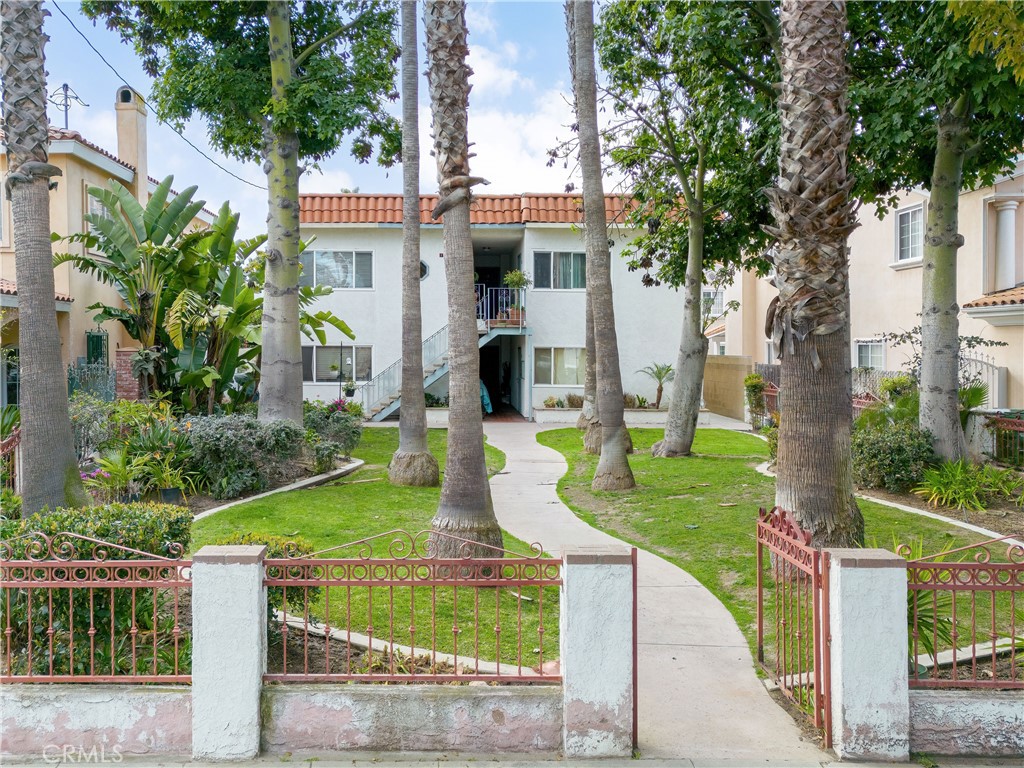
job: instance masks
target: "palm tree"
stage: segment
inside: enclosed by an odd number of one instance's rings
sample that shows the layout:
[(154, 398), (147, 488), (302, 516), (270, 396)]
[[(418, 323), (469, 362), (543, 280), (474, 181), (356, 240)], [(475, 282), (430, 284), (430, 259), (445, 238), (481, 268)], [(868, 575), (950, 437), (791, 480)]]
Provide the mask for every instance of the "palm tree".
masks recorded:
[[(473, 255), (469, 216), (470, 186), (481, 181), (469, 176), (468, 120), (469, 68), (465, 62), (468, 51), (464, 0), (427, 0), (425, 7), (425, 22), (428, 82), (432, 108), (434, 147), (440, 190), (440, 202), (431, 215), (436, 221), (442, 214), (449, 313), (449, 385), (450, 411), (446, 465), (438, 510), (432, 522), (432, 531), (478, 542), (500, 548), (503, 538), (494, 513), (485, 464), (479, 380), (479, 362), (473, 278)], [(457, 542), (444, 536), (433, 536), (433, 552), (440, 557), (462, 555)]]
[(567, 13), (572, 13), (575, 60), (574, 90), (579, 128), (579, 149), (582, 174), (587, 258), (587, 290), (590, 297), (596, 356), (597, 405), (601, 431), (601, 454), (592, 485), (595, 490), (615, 490), (636, 487), (627, 456), (629, 436), (622, 417), (624, 408), (610, 276), (610, 257), (605, 210), (597, 116), (596, 81), (594, 46), (593, 5), (590, 0), (567, 0)]
[(403, 115), (402, 138), (403, 191), (402, 343), (402, 379), (399, 446), (389, 465), (389, 479), (393, 484), (412, 486), (436, 486), (439, 481), (438, 463), (428, 448), (425, 401), (423, 391), (422, 329), (420, 282), (419, 148), (418, 129), (418, 63), (416, 33), (416, 0), (403, 0), (401, 7), (402, 39), (402, 101)]
[(46, 507), (80, 506), (89, 502), (79, 474), (67, 404), (66, 376), (61, 357), (61, 344), (54, 303), (55, 290), (50, 242), (49, 179), (62, 174), (58, 168), (48, 163), (48, 123), (46, 115), (46, 78), (43, 48), (46, 38), (43, 33), (44, 12), (40, 2), (0, 1), (0, 80), (2, 84), (2, 110), (8, 165), (5, 193), (11, 201), (16, 276), (19, 302), (22, 448), (23, 452), (23, 515), (28, 516)]
[(664, 390), (664, 384), (673, 381), (675, 377), (672, 365), (667, 363), (663, 364), (654, 363), (639, 370), (636, 372), (645, 374), (654, 380), (657, 386), (656, 392), (655, 409), (660, 408)]
[(857, 225), (851, 191), (855, 179), (847, 174), (847, 150), (853, 128), (847, 110), (846, 3), (783, 0), (780, 13), (782, 89), (780, 99), (781, 140), (778, 185), (768, 192), (776, 225), (766, 229), (778, 239), (775, 263), (779, 296), (772, 301), (767, 321), (781, 364), (781, 388), (786, 394), (786, 410), (779, 427), (777, 505), (793, 512), (800, 525), (811, 532), (814, 546), (855, 546), (863, 540), (863, 520), (853, 497), (850, 445), (851, 397), (848, 263), (847, 236)]

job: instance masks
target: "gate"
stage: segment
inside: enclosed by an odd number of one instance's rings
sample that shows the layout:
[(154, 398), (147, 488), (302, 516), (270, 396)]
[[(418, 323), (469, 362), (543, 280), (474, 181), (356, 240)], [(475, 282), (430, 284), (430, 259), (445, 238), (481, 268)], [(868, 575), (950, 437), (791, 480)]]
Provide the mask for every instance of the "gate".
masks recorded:
[[(775, 506), (771, 511), (760, 510), (757, 526), (757, 655), (759, 663), (784, 694), (811, 717), (816, 728), (822, 729), (826, 748), (831, 746), (829, 598), (829, 556), (811, 545), (811, 533), (801, 530), (790, 513)], [(766, 552), (770, 558), (766, 568)]]

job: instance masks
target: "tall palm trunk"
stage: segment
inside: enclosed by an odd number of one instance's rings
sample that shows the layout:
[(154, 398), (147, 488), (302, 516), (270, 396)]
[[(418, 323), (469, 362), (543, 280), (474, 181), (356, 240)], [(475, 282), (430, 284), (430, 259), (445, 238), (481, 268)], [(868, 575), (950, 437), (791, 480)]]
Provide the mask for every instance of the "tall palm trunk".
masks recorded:
[(696, 180), (695, 198), (688, 202), (688, 258), (684, 283), (684, 300), (681, 337), (663, 441), (656, 442), (652, 447), (652, 457), (673, 457), (690, 455), (699, 417), (701, 393), (709, 343), (702, 329), (702, 301), (704, 234), (703, 168), (699, 168)]
[(3, 85), (2, 100), (3, 129), (6, 135), (8, 170), (4, 191), (11, 201), (20, 333), (21, 418), (23, 462), (23, 516), (29, 516), (46, 507), (80, 506), (89, 502), (79, 475), (67, 402), (66, 373), (61, 360), (61, 342), (55, 313), (53, 263), (50, 241), (49, 177), (62, 175), (60, 169), (48, 163), (48, 125), (46, 110), (43, 19), (45, 14), (40, 3), (15, 0), (1, 0), (0, 5), (0, 79)]
[(966, 452), (966, 444), (959, 416), (958, 386), (959, 356), (959, 335), (957, 295), (957, 252), (965, 240), (958, 230), (958, 207), (963, 165), (968, 145), (970, 100), (966, 95), (941, 110), (927, 215), (922, 271), (923, 293), (921, 321), (923, 350), (920, 375), (920, 427), (933, 435), (935, 452), (946, 460), (959, 460)]
[(401, 7), (402, 39), (402, 79), (403, 135), (402, 154), (403, 176), (402, 353), (402, 376), (399, 445), (389, 465), (389, 480), (396, 485), (417, 486), (436, 486), (439, 481), (438, 462), (428, 449), (426, 413), (423, 391), (422, 331), (420, 284), (419, 142), (418, 133), (418, 64), (416, 32), (416, 0), (403, 0)]
[(855, 546), (863, 540), (863, 520), (853, 497), (850, 445), (851, 399), (848, 263), (847, 236), (857, 226), (854, 202), (849, 195), (855, 179), (847, 175), (847, 152), (852, 130), (847, 108), (846, 9), (844, 0), (783, 0), (780, 13), (782, 90), (780, 100), (781, 137), (778, 186), (768, 191), (777, 226), (767, 229), (778, 238), (777, 279), (779, 294), (769, 311), (768, 324), (781, 361), (781, 387), (787, 396), (779, 430), (776, 504), (794, 513), (800, 525), (811, 532), (814, 546)]
[(579, 126), (580, 165), (582, 170), (587, 262), (587, 289), (591, 297), (596, 352), (597, 404), (602, 433), (601, 454), (592, 484), (596, 490), (628, 489), (636, 486), (627, 458), (628, 436), (623, 417), (624, 408), (612, 295), (609, 248), (603, 189), (597, 113), (594, 44), (593, 5), (590, 0), (569, 0), (573, 4), (576, 74), (574, 86)]
[[(479, 180), (469, 177), (468, 123), (469, 67), (465, 64), (468, 51), (464, 0), (428, 0), (425, 5), (425, 22), (428, 82), (431, 99), (435, 154), (441, 198), (432, 218), (444, 216), (443, 224), (449, 319), (449, 389), (450, 409), (446, 465), (438, 509), (431, 530), (497, 547), (502, 545), (502, 535), (494, 513), (485, 464), (479, 377), (479, 358), (469, 212), (470, 186)], [(434, 554), (443, 557), (464, 554), (456, 541), (435, 535), (432, 540)]]
[[(302, 424), (302, 371), (298, 292), (299, 272), (299, 141), (295, 130), (282, 129), (275, 115), (266, 117), (264, 159), (268, 185), (268, 233), (262, 328), (262, 365), (260, 383), (259, 416), (261, 420), (286, 419)], [(268, 0), (266, 9), (269, 27), (271, 74), (271, 105), (275, 109), (285, 110), (286, 91), (294, 78), (294, 61), (290, 25), (290, 8), (288, 0)]]

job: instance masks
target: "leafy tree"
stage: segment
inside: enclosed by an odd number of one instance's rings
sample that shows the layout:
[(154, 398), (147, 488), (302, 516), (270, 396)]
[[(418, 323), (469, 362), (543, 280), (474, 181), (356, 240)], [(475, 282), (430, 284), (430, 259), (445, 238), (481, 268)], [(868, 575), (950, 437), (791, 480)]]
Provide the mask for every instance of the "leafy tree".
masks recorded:
[(587, 261), (586, 277), (596, 356), (596, 392), (601, 434), (601, 453), (591, 487), (600, 490), (617, 490), (635, 487), (635, 481), (626, 455), (631, 445), (623, 417), (624, 404), (615, 325), (610, 272), (610, 257), (601, 166), (601, 148), (597, 117), (597, 88), (593, 4), (584, 0), (565, 0), (574, 66), (573, 84), (579, 133), (579, 156), (583, 179), (583, 200)]
[(772, 142), (772, 100), (752, 88), (736, 88), (734, 78), (717, 75), (717, 70), (693, 66), (688, 54), (704, 45), (706, 17), (723, 11), (697, 3), (682, 5), (668, 1), (639, 3), (619, 0), (604, 10), (598, 42), (602, 65), (607, 74), (606, 99), (612, 106), (613, 120), (605, 132), (606, 150), (617, 166), (626, 172), (634, 205), (627, 216), (635, 228), (646, 226), (647, 232), (634, 242), (632, 268), (643, 267), (645, 284), (667, 283), (684, 291), (682, 330), (665, 437), (651, 448), (654, 456), (688, 456), (695, 434), (708, 347), (703, 318), (702, 288), (707, 268), (740, 263), (747, 254), (760, 255), (769, 240), (760, 227), (769, 221), (766, 200), (749, 192), (771, 183), (771, 166), (761, 161)]
[(48, 163), (48, 123), (46, 115), (46, 78), (43, 48), (47, 39), (43, 32), (44, 11), (40, 2), (0, 1), (0, 81), (2, 85), (2, 125), (4, 129), (8, 170), (3, 192), (11, 201), (20, 329), (21, 411), (23, 466), (23, 516), (28, 517), (47, 507), (82, 506), (88, 499), (79, 475), (67, 402), (66, 376), (61, 357), (61, 344), (54, 304), (55, 289), (49, 241), (49, 178), (61, 175), (60, 169)]
[[(466, 62), (468, 51), (464, 0), (426, 0), (425, 23), (428, 85), (431, 99), (434, 152), (437, 165), (440, 200), (432, 215), (435, 220), (443, 216), (445, 262), (449, 315), (449, 389), (450, 409), (446, 465), (438, 509), (432, 521), (432, 532), (458, 537), (432, 536), (433, 554), (444, 558), (464, 555), (458, 539), (466, 539), (500, 549), (503, 535), (495, 517), (486, 468), (479, 383), (479, 359), (469, 206), (472, 186), (483, 181), (469, 175), (468, 112), (469, 78), (471, 71)], [(482, 556), (494, 550), (481, 549)]]
[(969, 41), (971, 54), (991, 51), (994, 55), (996, 66), (1000, 69), (1009, 67), (1018, 82), (1024, 84), (1024, 0), (989, 0), (985, 3), (974, 0), (951, 0), (947, 5), (954, 18), (968, 21), (971, 25)]
[(107, 25), (134, 46), (148, 74), (156, 79), (153, 97), (160, 117), (179, 124), (199, 113), (207, 121), (211, 142), (219, 149), (244, 161), (262, 161), (267, 178), (269, 211), (259, 418), (302, 421), (302, 399), (299, 303), (299, 194), (300, 160), (319, 161), (336, 151), (346, 135), (353, 135), (352, 153), (360, 162), (370, 159), (375, 144), (381, 144), (380, 161), (387, 163), (398, 153), (398, 136), (396, 122), (385, 112), (386, 100), (393, 97), (395, 47), (393, 36), (395, 9), (390, 0), (326, 0), (213, 3), (136, 2), (128, 0), (86, 0), (82, 10), (93, 19), (104, 18)]
[(423, 393), (422, 327), (420, 284), (419, 142), (418, 125), (418, 65), (416, 31), (416, 0), (403, 0), (401, 6), (402, 45), (401, 60), (402, 92), (403, 238), (402, 287), (402, 372), (399, 446), (389, 465), (389, 480), (396, 485), (435, 486), (439, 483), (439, 466), (427, 443), (426, 405)]
[(782, 389), (786, 394), (786, 412), (779, 425), (776, 504), (793, 512), (816, 546), (855, 546), (863, 540), (863, 520), (855, 501), (852, 483), (849, 343), (849, 301), (847, 235), (857, 226), (852, 191), (854, 180), (847, 172), (847, 153), (853, 126), (847, 107), (846, 3), (783, 0), (780, 14), (782, 83), (779, 101), (781, 129), (777, 186), (767, 190), (776, 224), (769, 230), (777, 239), (776, 267), (779, 295), (772, 303), (767, 323), (781, 364)]

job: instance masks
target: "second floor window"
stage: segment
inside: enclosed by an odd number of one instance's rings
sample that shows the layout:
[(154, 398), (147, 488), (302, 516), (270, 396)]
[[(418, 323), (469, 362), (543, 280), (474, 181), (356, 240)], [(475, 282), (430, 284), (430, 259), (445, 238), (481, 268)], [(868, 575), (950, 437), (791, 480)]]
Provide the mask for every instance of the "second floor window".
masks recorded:
[(899, 212), (897, 216), (897, 261), (902, 262), (923, 258), (923, 207), (918, 207), (912, 209)]
[(586, 257), (584, 252), (558, 252), (536, 251), (534, 255), (534, 287), (540, 289), (586, 289)]
[(300, 286), (324, 285), (334, 288), (355, 288), (366, 289), (373, 288), (373, 253), (369, 251), (317, 251), (304, 251), (300, 256), (302, 267)]
[(702, 288), (702, 315), (711, 318), (719, 318), (724, 312), (724, 291), (720, 289), (710, 288)]

